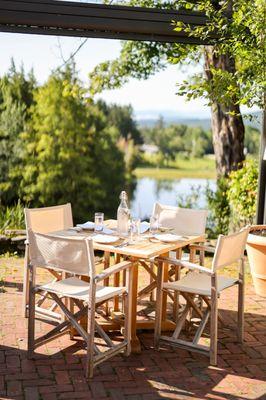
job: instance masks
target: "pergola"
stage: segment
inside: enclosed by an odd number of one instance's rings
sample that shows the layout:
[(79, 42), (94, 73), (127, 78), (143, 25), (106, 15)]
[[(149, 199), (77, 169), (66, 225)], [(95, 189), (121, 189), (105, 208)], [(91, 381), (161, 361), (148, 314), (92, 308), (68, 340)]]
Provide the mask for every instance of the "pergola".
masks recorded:
[[(214, 43), (218, 36), (214, 33), (204, 40), (192, 37), (182, 30), (178, 32), (173, 30), (172, 21), (179, 21), (189, 24), (193, 27), (202, 26), (208, 24), (208, 18), (204, 13), (193, 11), (125, 6), (109, 5), (91, 3), (55, 0), (0, 0), (0, 31), (5, 32), (63, 36), (99, 38), (142, 41), (151, 41), (205, 45)], [(264, 117), (264, 125), (261, 138), (260, 167), (259, 188), (257, 212), (257, 224), (266, 223), (266, 121)], [(214, 4), (219, 8), (219, 1), (213, 0)]]

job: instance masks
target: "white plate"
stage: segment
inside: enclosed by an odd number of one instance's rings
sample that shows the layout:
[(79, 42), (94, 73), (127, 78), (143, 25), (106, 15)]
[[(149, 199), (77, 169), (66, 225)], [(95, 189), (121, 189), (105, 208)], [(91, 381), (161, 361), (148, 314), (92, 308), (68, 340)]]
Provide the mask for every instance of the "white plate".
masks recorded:
[(109, 244), (117, 242), (120, 238), (117, 236), (111, 236), (100, 234), (96, 234), (96, 235), (92, 237), (93, 241), (104, 244)]
[(183, 239), (183, 236), (172, 234), (168, 233), (170, 234), (155, 234), (154, 237), (155, 238), (160, 241), (169, 243), (178, 241)]

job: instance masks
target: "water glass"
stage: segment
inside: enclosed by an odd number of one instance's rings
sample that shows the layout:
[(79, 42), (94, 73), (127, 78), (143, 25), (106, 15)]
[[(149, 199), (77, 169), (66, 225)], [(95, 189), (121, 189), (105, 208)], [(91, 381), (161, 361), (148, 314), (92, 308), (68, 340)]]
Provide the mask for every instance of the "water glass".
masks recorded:
[(152, 215), (150, 218), (150, 232), (152, 235), (158, 232), (159, 226), (159, 217), (156, 215)]
[(101, 232), (103, 230), (104, 224), (104, 213), (97, 212), (96, 214), (95, 212), (94, 221), (94, 231), (97, 232)]
[(130, 222), (129, 227), (130, 237), (130, 241), (133, 242), (137, 241), (139, 239), (140, 235), (140, 219), (131, 219)]

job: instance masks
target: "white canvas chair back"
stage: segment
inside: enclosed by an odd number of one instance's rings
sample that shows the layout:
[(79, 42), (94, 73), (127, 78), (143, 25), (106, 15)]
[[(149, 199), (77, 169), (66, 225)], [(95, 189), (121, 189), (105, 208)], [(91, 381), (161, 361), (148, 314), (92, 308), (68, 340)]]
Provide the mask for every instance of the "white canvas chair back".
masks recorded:
[(229, 265), (240, 260), (244, 256), (244, 252), (248, 234), (249, 232), (249, 227), (247, 227), (236, 233), (227, 236), (219, 235), (217, 244), (212, 264), (212, 269), (214, 272), (218, 269)]
[(203, 235), (205, 232), (207, 215), (208, 211), (206, 210), (199, 210), (163, 205), (157, 202), (154, 206), (153, 215), (158, 215), (161, 226), (172, 228), (174, 233), (184, 235)]
[(92, 241), (88, 239), (72, 238), (60, 238), (50, 235), (35, 233), (30, 229), (28, 232), (29, 245), (30, 261), (31, 266), (41, 267), (72, 273), (72, 274), (83, 275), (93, 277), (95, 273), (94, 264), (94, 255)]
[(72, 216), (71, 203), (66, 204), (57, 206), (30, 209), (29, 207), (24, 209), (25, 214), (26, 226), (27, 230), (31, 229), (32, 231), (41, 233), (45, 233), (67, 229), (73, 226), (73, 220)]

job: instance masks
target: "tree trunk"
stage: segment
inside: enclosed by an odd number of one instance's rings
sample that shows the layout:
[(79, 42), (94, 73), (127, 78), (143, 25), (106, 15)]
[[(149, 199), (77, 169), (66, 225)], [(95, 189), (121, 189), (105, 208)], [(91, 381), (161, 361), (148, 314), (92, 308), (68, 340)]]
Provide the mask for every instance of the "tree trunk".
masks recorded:
[[(227, 176), (231, 171), (240, 167), (245, 158), (244, 153), (244, 125), (239, 106), (234, 104), (234, 100), (232, 97), (232, 104), (226, 106), (214, 101), (212, 102), (211, 111), (211, 121), (213, 137), (213, 143), (216, 160), (216, 167), (218, 178), (220, 177)], [(226, 55), (215, 55), (214, 51), (212, 47), (205, 47), (205, 73), (209, 81), (212, 81), (212, 75), (211, 68), (216, 68), (235, 73), (235, 63), (234, 59), (230, 58)]]

